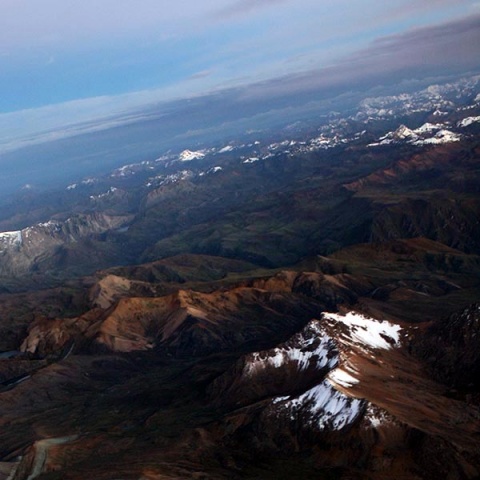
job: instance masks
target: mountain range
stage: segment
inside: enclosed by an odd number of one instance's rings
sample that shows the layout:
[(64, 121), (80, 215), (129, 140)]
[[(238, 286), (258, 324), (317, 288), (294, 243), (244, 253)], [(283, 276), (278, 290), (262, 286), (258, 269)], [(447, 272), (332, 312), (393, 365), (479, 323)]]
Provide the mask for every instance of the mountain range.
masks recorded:
[(460, 81), (396, 95), (363, 99), (354, 109), (267, 132), (254, 132), (216, 144), (188, 145), (50, 190), (24, 189), (3, 200), (0, 230), (0, 480), (161, 479), (440, 479), (480, 479), (480, 111), (479, 76)]

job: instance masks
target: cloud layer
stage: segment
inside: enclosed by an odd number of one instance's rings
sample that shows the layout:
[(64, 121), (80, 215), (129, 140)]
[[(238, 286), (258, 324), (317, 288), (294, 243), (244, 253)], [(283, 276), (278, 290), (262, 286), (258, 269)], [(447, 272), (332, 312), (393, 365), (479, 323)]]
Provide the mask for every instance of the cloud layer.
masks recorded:
[(232, 102), (243, 105), (249, 112), (267, 110), (277, 103), (310, 101), (312, 95), (321, 97), (341, 91), (408, 79), (479, 69), (480, 12), (474, 0), (434, 0), (427, 2), (404, 0), (352, 2), (348, 0), (213, 0), (174, 2), (167, 0), (85, 0), (81, 2), (74, 0), (4, 0), (0, 5), (0, 58), (2, 62), (0, 112), (0, 150), (8, 150), (121, 124), (131, 124), (142, 118), (145, 110), (174, 110), (182, 98), (222, 99), (216, 111), (222, 117), (221, 106)]

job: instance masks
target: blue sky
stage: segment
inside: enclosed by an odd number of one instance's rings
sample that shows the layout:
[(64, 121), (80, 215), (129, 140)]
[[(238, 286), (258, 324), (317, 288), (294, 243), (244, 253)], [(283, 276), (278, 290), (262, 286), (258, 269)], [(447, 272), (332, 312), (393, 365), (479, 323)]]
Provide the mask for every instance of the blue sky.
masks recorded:
[[(193, 96), (287, 78), (290, 86), (296, 77), (309, 78), (309, 72), (339, 68), (360, 58), (369, 58), (372, 54), (388, 56), (388, 50), (381, 52), (382, 47), (403, 41), (405, 45), (409, 36), (421, 38), (420, 32), (479, 17), (480, 2), (471, 0), (388, 0), (195, 0), (81, 0), (1, 0), (0, 8), (0, 146), (14, 147), (26, 138), (55, 138), (54, 131), (82, 122), (102, 120), (105, 127), (115, 116), (160, 102)], [(469, 56), (480, 56), (480, 48), (475, 52), (470, 44)], [(404, 60), (408, 64), (409, 50), (402, 49)], [(387, 60), (386, 65), (395, 68), (396, 61)], [(450, 60), (455, 63), (457, 55), (453, 52)]]

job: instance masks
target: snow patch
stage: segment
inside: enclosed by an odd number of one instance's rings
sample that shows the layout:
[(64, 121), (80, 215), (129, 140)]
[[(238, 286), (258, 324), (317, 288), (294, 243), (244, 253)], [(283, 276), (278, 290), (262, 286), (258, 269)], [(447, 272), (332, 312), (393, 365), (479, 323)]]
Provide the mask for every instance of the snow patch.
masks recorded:
[(287, 396), (282, 396), (278, 397), (274, 397), (272, 400), (272, 403), (275, 404), (277, 404), (285, 401), (289, 399), (291, 397)]
[(228, 145), (224, 147), (219, 150), (218, 153), (225, 153), (230, 152), (234, 150), (234, 147), (229, 145)]
[(219, 166), (216, 166), (209, 169), (209, 170), (198, 173), (198, 177), (202, 177), (206, 175), (217, 173), (224, 170), (223, 169), (223, 168)]
[(118, 190), (116, 187), (110, 187), (107, 191), (107, 192), (94, 196), (96, 195), (91, 195), (90, 198), (92, 200), (96, 200), (104, 198), (109, 196), (114, 193)]
[(22, 243), (22, 231), (7, 231), (5, 232), (0, 232), (0, 250), (11, 247), (20, 246)]
[(426, 123), (414, 130), (412, 130), (403, 125), (393, 132), (389, 132), (383, 136), (376, 142), (368, 144), (369, 147), (381, 146), (385, 145), (396, 144), (400, 142), (404, 142), (419, 146), (433, 144), (440, 144), (456, 142), (461, 140), (462, 136), (446, 129), (444, 124), (438, 124)]
[[(49, 221), (41, 223), (39, 223), (35, 226), (42, 228), (48, 228), (46, 229), (56, 228), (60, 227), (60, 224), (58, 222), (51, 220), (49, 220)], [(31, 226), (30, 228), (32, 228)]]
[(113, 171), (113, 172), (110, 177), (124, 177), (128, 175), (133, 175), (137, 172), (134, 171), (135, 167), (138, 167), (139, 164), (127, 164)]
[(355, 312), (350, 312), (344, 315), (329, 313), (324, 315), (325, 319), (347, 326), (347, 335), (352, 341), (371, 348), (384, 349), (390, 349), (394, 346), (399, 346), (401, 327), (393, 324), (387, 321), (380, 321)]
[(480, 116), (475, 116), (477, 117), (468, 117), (462, 120), (458, 123), (458, 127), (463, 128), (467, 127), (475, 123), (476, 123), (480, 122)]
[(329, 372), (328, 379), (335, 384), (342, 386), (340, 387), (348, 388), (354, 385), (359, 383), (359, 380), (346, 371), (340, 367), (339, 367)]
[(196, 159), (200, 159), (205, 157), (205, 154), (201, 151), (192, 151), (187, 149), (187, 150), (182, 151), (179, 155), (178, 159), (181, 161), (191, 161)]
[(193, 172), (189, 170), (182, 170), (170, 175), (160, 175), (149, 179), (149, 181), (145, 184), (147, 188), (148, 187), (154, 187), (158, 188), (163, 186), (177, 183), (181, 181), (190, 179), (195, 176)]
[(429, 123), (427, 122), (413, 131), (417, 134), (422, 134), (430, 132), (437, 131), (443, 128), (443, 124), (435, 124)]
[(334, 368), (338, 363), (338, 355), (332, 339), (321, 330), (317, 321), (311, 321), (303, 331), (295, 335), (287, 342), (283, 346), (275, 348), (271, 350), (260, 352), (255, 352), (250, 355), (244, 369), (244, 374), (250, 376), (260, 371), (270, 368), (280, 368), (285, 365), (292, 363), (296, 363), (298, 371), (303, 371), (311, 367), (321, 370), (325, 368)]
[(370, 428), (374, 428), (376, 429), (385, 424), (392, 421), (392, 417), (389, 416), (387, 412), (381, 409), (370, 403), (369, 404), (365, 413), (364, 418), (367, 422), (367, 424)]
[[(396, 131), (391, 134), (393, 138), (398, 139), (408, 139), (417, 138), (417, 134), (412, 130), (404, 125), (401, 125)], [(387, 136), (389, 135), (388, 133)]]
[(80, 182), (84, 185), (92, 185), (98, 182), (96, 178), (88, 178)]
[(442, 129), (436, 133), (434, 137), (428, 138), (423, 140), (419, 140), (413, 143), (416, 145), (435, 144), (443, 144), (448, 143), (457, 142), (461, 140), (461, 135), (457, 134), (445, 129)]
[(364, 401), (360, 399), (351, 398), (336, 390), (332, 386), (327, 380), (307, 391), (296, 398), (284, 401), (282, 401), (282, 397), (277, 397), (274, 400), (277, 407), (281, 411), (289, 413), (291, 419), (299, 417), (307, 411), (311, 419), (309, 423), (321, 430), (329, 429), (340, 430), (354, 422), (360, 415)]

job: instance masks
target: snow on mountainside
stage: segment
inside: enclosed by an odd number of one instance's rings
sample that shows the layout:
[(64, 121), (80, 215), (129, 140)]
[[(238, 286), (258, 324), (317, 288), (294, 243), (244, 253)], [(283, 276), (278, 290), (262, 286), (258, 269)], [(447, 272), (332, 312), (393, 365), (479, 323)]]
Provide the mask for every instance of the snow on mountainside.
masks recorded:
[(337, 335), (338, 347), (340, 351), (340, 365), (327, 376), (333, 385), (348, 389), (354, 385), (361, 383), (361, 373), (353, 360), (357, 356), (364, 356), (368, 357), (375, 356), (374, 350), (389, 350), (400, 345), (400, 339), (401, 327), (386, 321), (376, 320), (355, 312), (350, 312), (343, 315), (330, 313), (324, 315), (325, 327), (327, 331), (335, 331)]
[(197, 159), (201, 159), (205, 157), (205, 153), (202, 151), (193, 151), (186, 149), (180, 153), (178, 159), (181, 161), (191, 161)]
[[(180, 163), (205, 159), (207, 162), (220, 154), (221, 161), (231, 162), (236, 160), (249, 168), (251, 164), (278, 157), (323, 151), (361, 143), (363, 138), (367, 139), (369, 147), (407, 143), (414, 146), (434, 145), (457, 142), (469, 133), (465, 131), (457, 132), (455, 128), (462, 129), (480, 121), (478, 116), (472, 116), (480, 107), (479, 99), (480, 76), (474, 76), (443, 85), (434, 85), (415, 92), (365, 98), (347, 112), (341, 113), (332, 111), (318, 119), (318, 123), (314, 128), (304, 132), (299, 131), (299, 137), (291, 139), (292, 129), (281, 130), (286, 138), (263, 142), (258, 140), (242, 143), (238, 139), (233, 143), (228, 143), (218, 147), (204, 145), (197, 150), (185, 149), (179, 153), (165, 152), (154, 159), (124, 165), (110, 173), (110, 177), (118, 181), (132, 181), (138, 175), (146, 188), (157, 187), (163, 180), (176, 182), (183, 176), (178, 174), (183, 168)], [(382, 135), (376, 141), (372, 141), (378, 133), (381, 122), (388, 121), (390, 126), (398, 118), (398, 128)], [(91, 185), (86, 181), (70, 184), (66, 189), (72, 191), (83, 185)], [(201, 166), (192, 169), (192, 178), (203, 176)], [(417, 126), (418, 117), (423, 118), (425, 123), (416, 129), (411, 126), (409, 120)], [(472, 113), (466, 118), (459, 120), (465, 115), (464, 110)], [(225, 165), (219, 163), (216, 165), (228, 171)]]
[(455, 110), (457, 101), (462, 98), (467, 99), (477, 95), (473, 101), (478, 102), (478, 93), (480, 82), (480, 76), (477, 75), (442, 85), (432, 85), (419, 91), (411, 93), (402, 93), (397, 95), (373, 97), (367, 98), (360, 102), (359, 109), (356, 118), (361, 119), (369, 118), (384, 119), (407, 114), (426, 112), (431, 112), (437, 116), (443, 116)]
[(218, 150), (217, 154), (218, 152), (219, 154), (223, 153), (227, 153), (232, 151), (236, 148), (230, 145), (228, 145)]
[(393, 324), (387, 321), (381, 321), (367, 317), (361, 314), (352, 312), (342, 315), (329, 313), (324, 315), (326, 322), (331, 325), (341, 329), (340, 338), (343, 344), (359, 347), (365, 349), (390, 349), (395, 346), (399, 346), (401, 327)]
[(190, 170), (180, 170), (173, 174), (167, 175), (159, 175), (153, 178), (149, 179), (145, 186), (151, 187), (153, 186), (157, 188), (163, 186), (171, 184), (177, 183), (183, 180), (187, 180), (191, 179), (195, 177), (195, 173)]
[(419, 127), (412, 131), (418, 135), (424, 134), (432, 132), (436, 132), (444, 128), (444, 124), (433, 124), (428, 122)]
[(365, 422), (367, 427), (377, 429), (383, 425), (390, 423), (391, 425), (395, 421), (393, 417), (386, 412), (386, 411), (379, 408), (372, 404), (369, 404), (365, 412), (364, 417)]
[(110, 187), (107, 191), (98, 195), (91, 195), (90, 198), (92, 200), (96, 200), (108, 197), (118, 191), (119, 190), (115, 187)]
[(445, 125), (441, 124), (436, 124), (426, 123), (418, 128), (413, 130), (403, 125), (399, 126), (395, 131), (390, 132), (379, 138), (378, 142), (370, 143), (368, 146), (372, 147), (379, 146), (402, 143), (408, 143), (418, 146), (432, 144), (441, 144), (461, 141), (462, 135), (453, 132), (447, 129)]
[(460, 141), (462, 137), (461, 135), (455, 133), (445, 129), (442, 129), (436, 133), (433, 137), (428, 138), (414, 142), (415, 145), (440, 144), (451, 143)]
[(198, 174), (199, 177), (202, 177), (206, 175), (217, 173), (223, 171), (223, 168), (219, 166), (215, 166), (205, 171), (203, 171)]
[[(286, 391), (272, 397), (268, 409), (268, 415), (303, 425), (318, 431), (327, 429), (340, 430), (354, 423), (368, 407), (371, 413), (378, 410), (366, 401), (348, 392), (351, 387), (362, 383), (362, 375), (351, 358), (372, 358), (379, 349), (387, 351), (400, 346), (401, 327), (386, 321), (376, 320), (355, 312), (349, 312), (344, 315), (329, 313), (324, 314), (322, 320), (313, 320), (299, 333), (283, 344), (273, 349), (247, 355), (242, 373), (245, 383), (264, 378), (283, 378), (289, 371), (299, 383), (305, 377), (304, 385), (311, 385), (301, 393), (293, 393)], [(313, 386), (308, 378), (317, 378)], [(384, 416), (382, 412), (376, 418)], [(377, 420), (371, 419), (371, 423)]]
[(393, 139), (399, 140), (408, 139), (414, 139), (418, 138), (416, 132), (410, 129), (404, 125), (401, 125), (392, 135)]
[(22, 241), (22, 236), (21, 231), (10, 231), (8, 232), (0, 232), (0, 252), (7, 249), (17, 246), (21, 245)]
[(273, 349), (265, 352), (256, 352), (252, 353), (247, 362), (244, 369), (244, 374), (248, 376), (254, 375), (260, 370), (267, 370), (273, 368), (280, 368), (288, 364), (294, 364), (298, 372), (311, 368), (320, 369), (326, 368), (330, 369), (335, 367), (338, 362), (338, 358), (335, 352), (334, 344), (331, 338), (323, 332), (319, 321), (314, 320), (307, 325), (302, 332), (298, 333), (282, 346)]
[(18, 231), (0, 233), (0, 251), (2, 258), (0, 265), (0, 275), (23, 275), (29, 273), (30, 269), (35, 268), (36, 263), (60, 251), (62, 247), (68, 244), (76, 244), (89, 237), (109, 231), (118, 229), (123, 227), (132, 219), (132, 215), (122, 215), (114, 216), (98, 213), (91, 214), (79, 214), (62, 221), (51, 220), (46, 222), (36, 224)]
[(462, 128), (467, 127), (475, 123), (480, 123), (480, 116), (476, 116), (474, 117), (469, 117), (465, 118), (461, 121), (458, 123), (458, 127)]
[(325, 380), (296, 398), (286, 400), (282, 398), (276, 398), (272, 401), (277, 414), (279, 418), (286, 417), (292, 421), (296, 421), (300, 422), (301, 417), (307, 417), (307, 426), (313, 427), (315, 430), (322, 431), (326, 429), (336, 430), (340, 430), (347, 426), (352, 424), (360, 415), (364, 407), (365, 401), (349, 397), (336, 390), (329, 381)]

